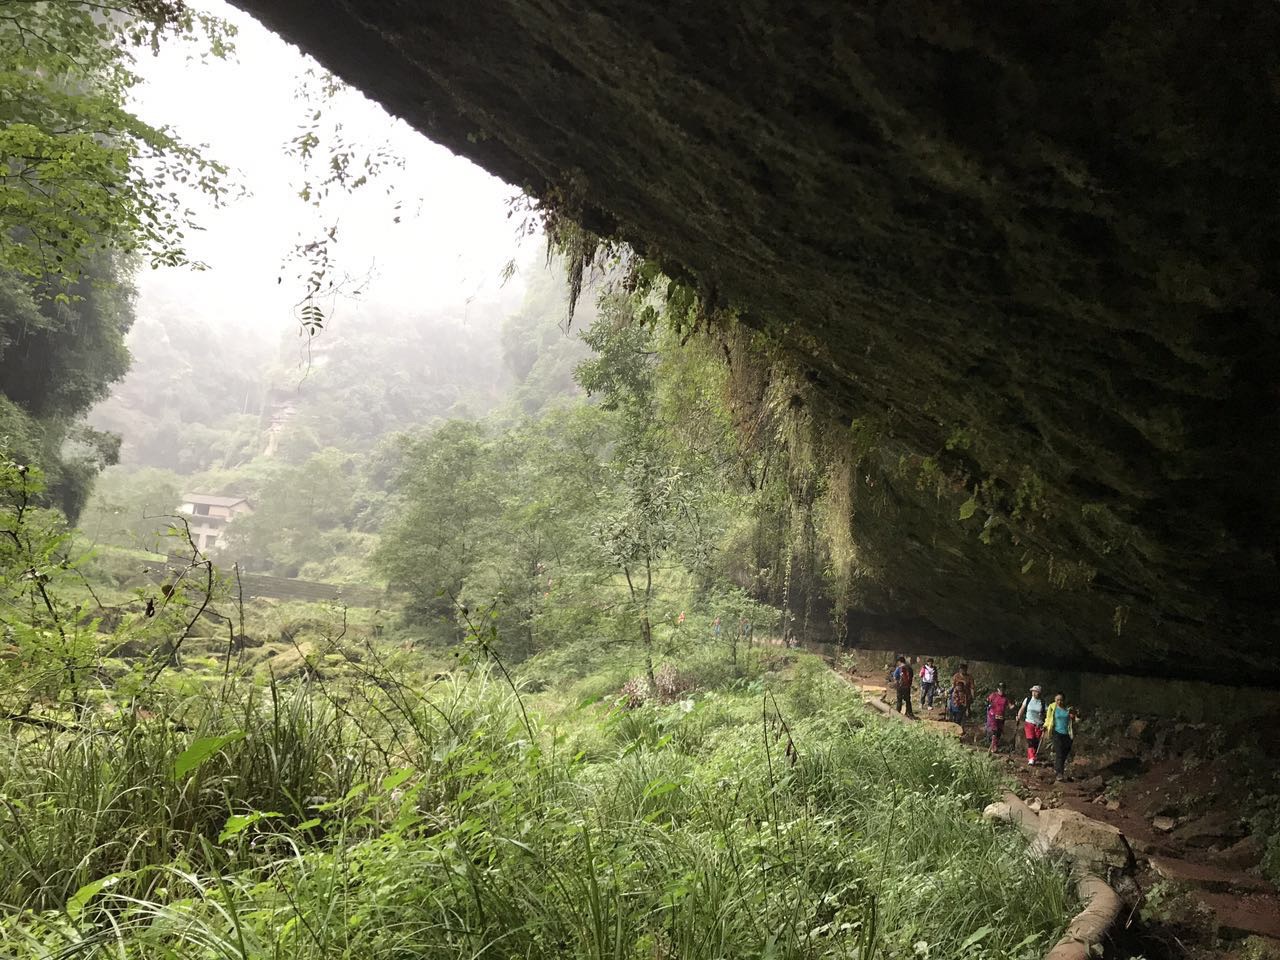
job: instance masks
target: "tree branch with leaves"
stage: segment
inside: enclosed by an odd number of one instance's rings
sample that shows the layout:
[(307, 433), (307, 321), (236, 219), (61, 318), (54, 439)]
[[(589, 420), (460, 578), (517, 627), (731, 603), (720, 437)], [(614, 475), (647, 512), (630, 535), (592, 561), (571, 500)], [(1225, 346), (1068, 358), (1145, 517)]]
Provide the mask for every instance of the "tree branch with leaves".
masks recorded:
[(0, 269), (56, 285), (62, 298), (90, 262), (105, 252), (135, 254), (151, 265), (199, 265), (187, 251), (187, 233), (197, 227), (187, 199), (192, 190), (218, 204), (228, 192), (227, 169), (165, 128), (148, 124), (129, 108), (128, 95), (142, 81), (135, 69), (135, 52), (158, 49), (161, 42), (175, 40), (199, 43), (205, 56), (224, 57), (231, 53), (232, 25), (170, 0), (125, 0), (109, 3), (0, 0)]

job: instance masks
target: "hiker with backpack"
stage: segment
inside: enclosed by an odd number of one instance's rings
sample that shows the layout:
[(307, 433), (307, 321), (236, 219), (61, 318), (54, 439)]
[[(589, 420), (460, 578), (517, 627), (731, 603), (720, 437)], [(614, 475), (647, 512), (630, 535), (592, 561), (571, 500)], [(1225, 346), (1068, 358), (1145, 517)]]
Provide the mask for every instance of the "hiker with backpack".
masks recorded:
[(904, 656), (898, 656), (897, 665), (892, 674), (892, 679), (896, 693), (895, 711), (901, 712), (905, 706), (906, 717), (914, 719), (911, 701), (911, 691), (913, 679), (913, 671)]
[(1029, 696), (1024, 699), (1018, 710), (1015, 722), (1024, 724), (1024, 732), (1026, 740), (1027, 764), (1034, 766), (1037, 761), (1045, 715), (1045, 706), (1042, 696), (1042, 688), (1039, 684), (1031, 686)]
[(975, 689), (973, 677), (968, 673), (968, 663), (961, 663), (958, 671), (952, 676), (949, 700), (949, 707), (952, 720), (963, 727), (964, 723), (968, 716), (969, 707), (975, 695)]

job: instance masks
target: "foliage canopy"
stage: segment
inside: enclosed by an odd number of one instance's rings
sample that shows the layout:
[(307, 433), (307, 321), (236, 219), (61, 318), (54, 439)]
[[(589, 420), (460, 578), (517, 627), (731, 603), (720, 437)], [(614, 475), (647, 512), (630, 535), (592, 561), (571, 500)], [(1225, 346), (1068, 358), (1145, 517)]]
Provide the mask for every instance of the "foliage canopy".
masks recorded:
[(185, 238), (194, 225), (193, 213), (181, 194), (193, 189), (216, 203), (226, 191), (226, 169), (168, 131), (145, 122), (127, 106), (129, 92), (140, 80), (133, 68), (135, 51), (157, 47), (162, 40), (202, 38), (208, 54), (220, 57), (228, 54), (233, 27), (171, 0), (120, 0), (103, 4), (36, 0), (0, 0), (0, 270), (60, 286), (79, 281), (92, 261), (103, 254), (134, 253), (153, 266), (191, 264)]

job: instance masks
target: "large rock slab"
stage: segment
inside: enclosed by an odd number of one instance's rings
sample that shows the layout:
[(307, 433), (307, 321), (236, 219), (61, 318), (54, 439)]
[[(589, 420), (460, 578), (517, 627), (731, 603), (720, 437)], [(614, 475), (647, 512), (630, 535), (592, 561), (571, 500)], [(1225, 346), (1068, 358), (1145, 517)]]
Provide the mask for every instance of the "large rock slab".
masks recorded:
[[(867, 505), (848, 517), (858, 556), (860, 613), (939, 642), (932, 649), (995, 660), (1220, 680), (1225, 662), (1244, 683), (1279, 683), (1280, 438), (1274, 374), (1280, 365), (1278, 98), (1280, 4), (1170, 0), (1155, 4), (1092, 2), (1037, 5), (915, 0), (868, 5), (812, 0), (798, 13), (778, 5), (709, 0), (658, 7), (642, 0), (415, 3), (398, 0), (235, 0), (429, 137), (548, 201), (555, 215), (629, 242), (698, 292), (707, 308), (730, 307), (748, 329), (720, 326), (746, 405), (762, 403), (781, 352), (790, 406), (812, 422), (816, 453), (846, 479), (842, 501)], [(756, 331), (777, 345), (753, 354)]]
[(1043, 848), (1059, 850), (1077, 861), (1101, 870), (1106, 867), (1125, 868), (1132, 860), (1132, 853), (1122, 832), (1114, 826), (1088, 817), (1076, 811), (1064, 809), (1043, 810), (1039, 815), (1040, 833), (1037, 843)]
[(1203, 816), (1190, 818), (1180, 823), (1172, 832), (1172, 838), (1178, 842), (1192, 848), (1227, 847), (1245, 837), (1248, 830), (1238, 814), (1228, 810), (1215, 810)]
[(1243, 870), (1258, 866), (1262, 860), (1265, 853), (1264, 839), (1256, 835), (1249, 835), (1222, 850), (1205, 852), (1205, 857), (1209, 862), (1228, 869)]
[(1272, 938), (1280, 938), (1280, 896), (1252, 893), (1245, 894), (1208, 892), (1198, 892), (1194, 895), (1211, 908), (1225, 932), (1240, 936), (1254, 935)]
[(1198, 863), (1165, 856), (1155, 856), (1150, 859), (1150, 865), (1154, 872), (1166, 880), (1196, 886), (1213, 891), (1234, 891), (1252, 893), (1276, 893), (1275, 888), (1264, 879), (1247, 873), (1227, 870), (1205, 863)]

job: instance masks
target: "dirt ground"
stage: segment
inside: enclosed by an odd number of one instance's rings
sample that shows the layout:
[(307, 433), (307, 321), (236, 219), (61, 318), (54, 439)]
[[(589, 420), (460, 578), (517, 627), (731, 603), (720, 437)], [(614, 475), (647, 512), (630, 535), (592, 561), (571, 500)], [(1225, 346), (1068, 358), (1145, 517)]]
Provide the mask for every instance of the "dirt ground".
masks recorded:
[[(1028, 766), (1021, 726), (1008, 719), (998, 756), (1018, 785), (1018, 792), (1034, 806), (1068, 808), (1120, 829), (1133, 855), (1130, 867), (1107, 878), (1125, 899), (1129, 909), (1112, 942), (1111, 956), (1149, 960), (1280, 960), (1280, 894), (1261, 870), (1270, 836), (1260, 825), (1280, 798), (1280, 749), (1273, 730), (1228, 730), (1208, 724), (1190, 724), (1115, 711), (1083, 717), (1077, 724), (1076, 743), (1063, 782), (1055, 782), (1051, 747), (1043, 746), (1037, 765)], [(946, 721), (940, 704), (932, 711), (923, 711), (915, 693), (916, 718), (980, 750), (990, 749), (978, 706), (962, 732)], [(858, 674), (845, 674), (866, 696), (879, 697), (886, 694), (885, 678)], [(1026, 694), (1014, 690), (1015, 705)]]

